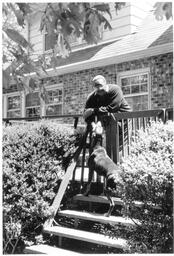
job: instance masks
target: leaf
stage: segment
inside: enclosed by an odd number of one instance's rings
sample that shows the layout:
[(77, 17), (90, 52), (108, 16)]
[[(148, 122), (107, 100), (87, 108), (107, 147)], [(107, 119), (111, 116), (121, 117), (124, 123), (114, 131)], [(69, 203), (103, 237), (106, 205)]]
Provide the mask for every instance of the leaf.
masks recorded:
[(112, 18), (112, 16), (110, 12), (110, 8), (109, 4), (108, 4), (102, 3), (104, 4), (97, 4), (92, 7), (98, 10), (98, 11), (105, 12), (109, 14), (110, 18)]
[(4, 4), (2, 6), (2, 13), (3, 13), (7, 16), (9, 13), (7, 6)]
[(172, 2), (157, 2), (154, 6), (154, 14), (156, 19), (158, 20), (162, 20), (164, 16), (165, 17), (166, 17), (167, 20), (171, 18), (172, 16)]
[(96, 16), (96, 13), (91, 12), (88, 19), (87, 20), (84, 25), (84, 37), (86, 41), (90, 44), (94, 43), (98, 44), (96, 43), (98, 42), (100, 38), (99, 31), (99, 23), (100, 25), (99, 19), (97, 14)]
[(25, 23), (24, 22), (24, 16), (20, 10), (17, 10), (15, 13), (18, 23), (21, 27), (24, 27)]
[(25, 16), (33, 11), (31, 9), (30, 7), (30, 4), (26, 3), (16, 3), (21, 11), (22, 11), (24, 16)]
[(15, 6), (12, 4), (11, 3), (10, 7), (15, 15), (18, 23), (21, 27), (24, 27), (25, 23), (24, 25), (24, 15), (22, 11), (20, 10), (16, 10)]
[(107, 29), (112, 30), (112, 27), (108, 21), (102, 14), (98, 14), (99, 20), (100, 20), (100, 24), (103, 23), (104, 23), (104, 29), (105, 29), (109, 28)]
[(79, 22), (81, 23), (84, 19), (84, 9), (82, 4), (80, 3), (70, 3), (69, 2), (68, 7), (70, 11), (71, 16), (75, 21), (79, 23)]
[(126, 5), (126, 2), (116, 2), (115, 5), (116, 15), (120, 9), (121, 10), (122, 7)]
[(6, 29), (5, 32), (9, 38), (18, 44), (25, 48), (30, 47), (31, 49), (31, 46), (23, 36), (17, 31), (13, 29)]
[(3, 55), (3, 63), (6, 63), (8, 60), (7, 56), (4, 54)]

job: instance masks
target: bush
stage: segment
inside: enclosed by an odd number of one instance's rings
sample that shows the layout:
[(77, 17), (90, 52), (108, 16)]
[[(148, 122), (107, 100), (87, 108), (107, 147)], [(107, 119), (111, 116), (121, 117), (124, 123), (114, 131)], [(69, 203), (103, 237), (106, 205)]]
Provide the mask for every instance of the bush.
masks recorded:
[[(123, 183), (119, 185), (119, 193), (125, 203), (124, 214), (132, 218), (138, 218), (141, 222), (141, 226), (138, 226), (136, 231), (128, 235), (132, 245), (132, 252), (170, 253), (173, 252), (172, 243), (173, 245), (173, 175), (174, 165), (173, 161), (174, 153), (174, 138), (173, 140), (174, 123), (169, 121), (166, 125), (160, 122), (152, 122), (150, 126), (145, 131), (141, 130), (138, 133), (132, 144), (130, 155), (123, 159), (122, 168), (122, 173)], [(134, 201), (139, 200), (143, 202), (143, 207), (136, 208)], [(161, 208), (154, 207), (158, 205)]]
[[(6, 127), (3, 128), (3, 206), (4, 228), (4, 245), (5, 253), (15, 252), (17, 247), (16, 241), (20, 242), (24, 240), (33, 240), (36, 234), (40, 233), (43, 222), (49, 217), (51, 213), (49, 207), (53, 200), (58, 189), (59, 181), (70, 162), (73, 154), (77, 145), (79, 136), (73, 134), (73, 130), (62, 125), (60, 127), (56, 122), (40, 121), (42, 122), (31, 124), (32, 123), (15, 125)], [(9, 241), (16, 246), (10, 245)]]

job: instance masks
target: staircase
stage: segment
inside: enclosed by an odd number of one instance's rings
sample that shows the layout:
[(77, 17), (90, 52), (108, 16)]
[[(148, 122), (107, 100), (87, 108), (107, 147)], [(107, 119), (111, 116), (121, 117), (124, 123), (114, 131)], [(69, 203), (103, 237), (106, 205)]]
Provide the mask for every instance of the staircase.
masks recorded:
[[(76, 255), (82, 255), (83, 253), (91, 252), (91, 247), (95, 251), (98, 247), (105, 248), (110, 248), (111, 251), (116, 250), (116, 252), (124, 251), (128, 249), (128, 241), (122, 237), (110, 237), (103, 233), (89, 231), (88, 225), (92, 227), (97, 223), (115, 226), (121, 226), (124, 228), (135, 228), (139, 224), (138, 220), (127, 219), (122, 216), (115, 216), (105, 217), (102, 212), (97, 213), (90, 210), (95, 210), (95, 203), (107, 211), (108, 201), (104, 196), (90, 196), (86, 197), (81, 194), (73, 196), (69, 206), (67, 203), (66, 209), (60, 210), (59, 208), (66, 189), (69, 183), (75, 180), (80, 183), (81, 187), (88, 178), (87, 158), (89, 155), (90, 150), (87, 141), (89, 134), (86, 132), (81, 144), (78, 149), (71, 164), (67, 170), (62, 181), (52, 206), (53, 212), (53, 217), (46, 221), (42, 232), (50, 236), (58, 237), (57, 243), (58, 247), (43, 244), (30, 246), (25, 248), (25, 254), (45, 254)], [(118, 197), (114, 199), (116, 207), (122, 207), (123, 203)], [(76, 244), (77, 250), (83, 242), (83, 248), (75, 252), (72, 245)], [(102, 180), (104, 182), (101, 177), (96, 177), (97, 182)], [(67, 226), (67, 222), (71, 222), (71, 225)], [(67, 251), (67, 243), (70, 245)], [(86, 212), (81, 210), (86, 208)], [(83, 208), (81, 204), (86, 206)], [(87, 230), (84, 229), (86, 225)]]
[[(37, 253), (50, 254), (58, 253), (64, 255), (82, 255), (82, 247), (79, 252), (65, 249), (67, 242), (71, 244), (75, 243), (78, 249), (77, 239), (79, 242), (79, 246), (83, 240), (83, 249), (85, 254), (90, 252), (89, 247), (90, 247), (97, 251), (97, 247), (101, 246), (103, 251), (108, 250), (107, 248), (113, 248), (113, 252), (122, 252), (129, 249), (127, 240), (121, 237), (116, 238), (112, 238), (106, 235), (79, 229), (86, 223), (87, 227), (89, 222), (91, 227), (94, 223), (108, 224), (112, 226), (120, 226), (126, 229), (132, 228), (136, 228), (136, 225), (140, 225), (139, 220), (134, 220), (120, 216), (115, 216), (105, 217), (102, 213), (98, 213), (86, 211), (82, 211), (71, 209), (65, 209), (59, 211), (52, 226), (45, 226), (43, 232), (46, 234), (53, 235), (58, 237), (58, 247), (53, 247), (49, 245), (36, 245), (29, 247), (25, 248), (25, 253), (33, 254)], [(72, 201), (76, 207), (81, 203), (85, 203), (87, 207), (92, 207), (89, 205), (93, 204), (103, 205), (108, 203), (107, 199), (103, 196), (92, 196), (86, 197), (80, 194), (73, 197)], [(118, 198), (114, 198), (115, 203), (118, 207), (122, 206), (123, 202)], [(63, 218), (69, 219), (72, 223), (69, 227), (63, 225), (68, 222), (66, 221), (64, 224)], [(103, 207), (107, 210), (107, 206)], [(88, 246), (86, 250), (84, 246)]]
[[(106, 196), (96, 195), (83, 196), (81, 188), (83, 187), (88, 178), (88, 171), (86, 158), (90, 155), (90, 151), (89, 147), (90, 143), (86, 143), (90, 133), (87, 130), (81, 142), (81, 143), (74, 156), (72, 163), (68, 168), (61, 183), (57, 194), (52, 205), (53, 213), (52, 217), (46, 221), (43, 230), (43, 234), (54, 238), (54, 243), (57, 247), (44, 244), (26, 247), (24, 252), (27, 254), (33, 254), (68, 255), (66, 256), (98, 253), (105, 253), (108, 255), (109, 252), (118, 254), (128, 252), (129, 248), (129, 244), (124, 235), (127, 231), (131, 230), (136, 231), (137, 226), (141, 225), (140, 220), (125, 218), (122, 213), (123, 201), (119, 198), (114, 198), (115, 206), (112, 217), (104, 217), (104, 213), (107, 212), (109, 205)], [(72, 187), (79, 183), (80, 193), (72, 197), (69, 203), (65, 206), (66, 208), (61, 210), (60, 205), (67, 187), (71, 181)], [(101, 224), (120, 229), (122, 231), (112, 237), (107, 234), (104, 229), (99, 232), (97, 228), (101, 227)], [(103, 186), (105, 180), (101, 177), (95, 177), (95, 183), (98, 187), (99, 184)], [(142, 207), (142, 202), (138, 201), (134, 202), (136, 207)]]

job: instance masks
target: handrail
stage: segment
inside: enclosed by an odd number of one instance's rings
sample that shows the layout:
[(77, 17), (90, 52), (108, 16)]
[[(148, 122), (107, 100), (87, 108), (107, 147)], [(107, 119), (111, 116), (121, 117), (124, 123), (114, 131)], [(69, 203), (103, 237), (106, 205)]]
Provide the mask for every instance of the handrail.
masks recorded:
[[(134, 111), (130, 112), (114, 113), (114, 116), (117, 117), (118, 120), (124, 118), (124, 119), (128, 118), (145, 117), (149, 117), (157, 115), (161, 112), (165, 112), (164, 115), (166, 115), (166, 113), (173, 113), (173, 108), (163, 108), (161, 109), (148, 110)], [(83, 117), (83, 115), (81, 114), (65, 114), (63, 115), (56, 115), (44, 116), (26, 117), (18, 117), (2, 118), (3, 123), (4, 122), (12, 121), (18, 121), (22, 120), (27, 121), (46, 119), (53, 119), (70, 118), (76, 118)]]
[(156, 110), (146, 110), (142, 111), (126, 112), (118, 113), (114, 113), (114, 117), (118, 120), (132, 118), (149, 117), (160, 116), (160, 114), (163, 121), (165, 120), (165, 109), (158, 109)]
[(4, 118), (2, 119), (4, 122), (13, 120), (16, 121), (22, 120), (26, 121), (24, 120), (28, 121), (29, 119), (29, 121), (34, 120), (49, 119), (54, 119), (58, 118), (56, 119), (63, 118), (69, 118), (74, 117), (72, 118), (81, 117), (84, 115), (80, 114), (67, 114), (65, 115), (57, 115), (43, 116), (27, 117), (20, 117)]
[(49, 219), (47, 219), (44, 225), (44, 227), (47, 227), (52, 225), (54, 218), (59, 208), (60, 204), (62, 200), (67, 187), (70, 179), (74, 171), (77, 164), (78, 158), (82, 150), (86, 140), (86, 138), (88, 134), (88, 132), (87, 128), (84, 134), (81, 139), (80, 144), (76, 151), (75, 152), (71, 163), (67, 169), (62, 181), (60, 185), (57, 193), (55, 197), (52, 206), (51, 204), (52, 214)]

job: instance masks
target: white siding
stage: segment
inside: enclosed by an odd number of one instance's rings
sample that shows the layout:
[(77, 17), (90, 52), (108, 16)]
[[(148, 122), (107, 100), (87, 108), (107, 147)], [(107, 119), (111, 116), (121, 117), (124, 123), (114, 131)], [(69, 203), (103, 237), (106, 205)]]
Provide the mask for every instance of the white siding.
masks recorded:
[[(110, 40), (116, 39), (130, 34), (135, 32), (139, 26), (149, 10), (152, 9), (153, 1), (152, 3), (144, 1), (130, 1), (132, 2), (127, 2), (125, 6), (120, 10), (119, 10), (117, 14), (114, 6), (114, 2), (110, 3), (110, 5), (112, 18), (111, 20), (108, 14), (105, 15), (112, 27), (112, 29), (110, 32), (108, 29), (103, 31), (103, 37), (102, 41), (104, 42)], [(34, 14), (31, 20), (29, 36), (31, 44), (33, 45), (34, 51), (33, 57), (36, 58), (37, 54), (41, 54), (44, 53), (44, 36), (39, 30), (41, 17), (43, 12), (39, 12)], [(78, 49), (86, 45), (83, 41), (82, 45), (71, 46), (73, 47), (71, 48)]]

